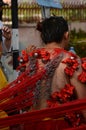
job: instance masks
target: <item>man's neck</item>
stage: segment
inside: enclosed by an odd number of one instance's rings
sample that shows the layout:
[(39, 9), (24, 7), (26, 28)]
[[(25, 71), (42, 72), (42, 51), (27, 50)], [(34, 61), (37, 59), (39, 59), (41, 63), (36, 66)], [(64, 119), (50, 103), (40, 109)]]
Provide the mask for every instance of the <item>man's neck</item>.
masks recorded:
[(45, 44), (45, 48), (50, 49), (59, 48), (63, 48), (62, 45), (62, 44), (54, 42), (50, 43), (49, 42), (46, 46)]

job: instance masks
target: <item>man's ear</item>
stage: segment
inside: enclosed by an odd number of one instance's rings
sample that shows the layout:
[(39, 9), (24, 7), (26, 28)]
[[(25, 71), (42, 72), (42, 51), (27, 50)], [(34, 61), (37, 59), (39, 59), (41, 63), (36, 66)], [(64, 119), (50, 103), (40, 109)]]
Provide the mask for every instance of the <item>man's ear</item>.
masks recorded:
[(69, 32), (68, 31), (64, 33), (64, 38), (65, 40), (69, 39)]

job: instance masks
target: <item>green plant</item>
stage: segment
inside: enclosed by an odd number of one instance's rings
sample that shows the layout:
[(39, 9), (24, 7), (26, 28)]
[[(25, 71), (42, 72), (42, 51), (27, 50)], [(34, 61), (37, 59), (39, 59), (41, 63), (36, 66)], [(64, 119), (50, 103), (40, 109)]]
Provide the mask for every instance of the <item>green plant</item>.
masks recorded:
[(68, 50), (70, 46), (74, 46), (76, 53), (81, 57), (86, 57), (86, 50), (85, 52), (86, 48), (86, 32), (82, 31), (84, 30), (79, 30), (77, 33), (75, 28), (74, 31), (73, 29), (70, 33), (70, 40), (68, 48)]

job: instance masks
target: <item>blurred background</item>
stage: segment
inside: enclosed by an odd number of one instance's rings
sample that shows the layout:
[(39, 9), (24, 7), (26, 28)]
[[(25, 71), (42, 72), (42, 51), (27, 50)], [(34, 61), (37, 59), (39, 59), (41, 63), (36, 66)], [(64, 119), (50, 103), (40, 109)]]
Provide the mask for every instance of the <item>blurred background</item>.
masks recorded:
[[(50, 8), (50, 13), (51, 15), (62, 16), (68, 20), (70, 32), (71, 34), (70, 45), (71, 47), (71, 43), (75, 48), (76, 52), (81, 56), (86, 56), (85, 47), (86, 49), (86, 0), (60, 0), (60, 1), (62, 5), (62, 9), (52, 8)], [(18, 0), (18, 16), (19, 34), (19, 42), (20, 50), (24, 48), (30, 44), (35, 44), (36, 46), (40, 46), (41, 44), (41, 43), (38, 32), (35, 30), (36, 24), (37, 22), (41, 20), (41, 8), (36, 1), (37, 0)], [(9, 4), (9, 6), (4, 6), (3, 8), (2, 19), (4, 24), (10, 26), (10, 28), (12, 24), (11, 13), (11, 0), (5, 0), (3, 1)], [(82, 51), (83, 49), (83, 53), (82, 55)]]

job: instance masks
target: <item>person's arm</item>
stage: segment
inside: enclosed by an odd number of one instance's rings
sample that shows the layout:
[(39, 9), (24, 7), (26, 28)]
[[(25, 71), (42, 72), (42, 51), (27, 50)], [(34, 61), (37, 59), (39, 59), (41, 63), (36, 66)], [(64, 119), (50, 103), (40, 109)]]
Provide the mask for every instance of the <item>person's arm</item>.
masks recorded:
[[(68, 63), (68, 58), (67, 60), (67, 65), (66, 63), (67, 67), (65, 71), (67, 75), (68, 72), (70, 76), (67, 77), (69, 77), (69, 81), (72, 86), (74, 86), (75, 90), (76, 99), (85, 99), (86, 97), (86, 80), (85, 75), (86, 71), (85, 73), (86, 66), (85, 68), (86, 60), (82, 60), (79, 56), (76, 57), (75, 55), (75, 58), (71, 57), (72, 59), (71, 58), (71, 62), (70, 64), (70, 59)], [(86, 110), (82, 110), (83, 115), (85, 118), (85, 122), (86, 120)], [(67, 69), (70, 68), (69, 70)], [(68, 64), (69, 63), (69, 66)]]
[[(82, 99), (86, 98), (86, 84), (85, 83), (81, 83), (78, 79), (77, 76), (78, 78), (78, 74), (79, 76), (82, 71), (82, 69), (80, 67), (79, 70), (75, 72), (73, 76), (70, 80), (71, 80), (71, 83), (74, 87), (75, 85), (75, 90), (77, 95), (77, 99)], [(83, 110), (83, 115), (85, 119), (86, 122), (86, 110)]]
[[(66, 64), (62, 64), (62, 62), (56, 70), (56, 72), (53, 79), (53, 85), (52, 83), (53, 88), (52, 91), (54, 92), (59, 91), (57, 92), (62, 92), (60, 91), (64, 88), (65, 84), (72, 84), (70, 85), (74, 86), (75, 93), (76, 99), (82, 99), (86, 98), (86, 84), (81, 82), (78, 77), (82, 72), (83, 71), (82, 67), (82, 63), (81, 65), (82, 61), (81, 63), (80, 61), (77, 67), (79, 68), (75, 70), (72, 76), (67, 76), (67, 73), (65, 72), (65, 68), (68, 67)], [(86, 110), (82, 110), (83, 115), (85, 118), (86, 121)], [(70, 66), (70, 73), (72, 69)], [(84, 78), (84, 75), (83, 76)]]
[(3, 26), (2, 29), (2, 35), (5, 39), (4, 38), (4, 43), (8, 51), (10, 48), (11, 44), (11, 40), (12, 34), (11, 36), (11, 31), (7, 26)]

